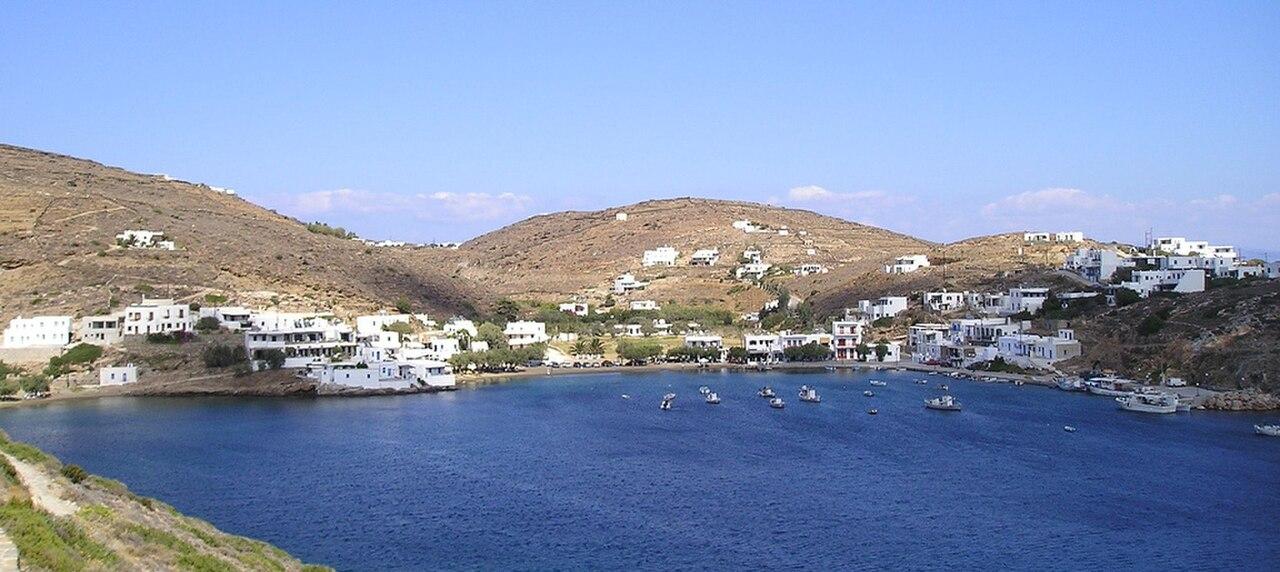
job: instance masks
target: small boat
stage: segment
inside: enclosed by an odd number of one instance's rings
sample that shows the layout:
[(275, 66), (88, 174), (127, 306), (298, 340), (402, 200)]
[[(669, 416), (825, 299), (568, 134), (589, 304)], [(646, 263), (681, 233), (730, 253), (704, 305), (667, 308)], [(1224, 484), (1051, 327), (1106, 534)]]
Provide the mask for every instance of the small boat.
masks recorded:
[(772, 388), (766, 386), (761, 388), (758, 392), (758, 396), (765, 398), (775, 398), (776, 394)]
[(1161, 414), (1170, 414), (1176, 412), (1179, 401), (1176, 394), (1141, 392), (1114, 398), (1122, 410), (1138, 412)]
[(710, 392), (705, 395), (705, 403), (712, 405), (720, 404), (721, 400), (716, 392)]
[(704, 396), (710, 393), (711, 391), (709, 387), (704, 385), (699, 388), (699, 393)]
[(878, 409), (874, 408), (872, 408), (867, 410), (868, 415), (877, 415), (878, 413)]
[(922, 379), (918, 379), (914, 381), (916, 382), (914, 383), (921, 385), (927, 385), (929, 381)]
[(873, 391), (869, 390), (863, 391), (863, 395), (867, 397), (872, 397), (875, 395)]
[(937, 398), (931, 399), (925, 401), (925, 407), (929, 409), (944, 411), (961, 411), (961, 404), (955, 400), (951, 395), (944, 395)]
[(1065, 391), (1085, 391), (1085, 386), (1083, 380), (1077, 377), (1061, 377), (1054, 381), (1058, 389)]
[(630, 395), (626, 394), (623, 394), (621, 395), (622, 399), (630, 399)]
[(1280, 437), (1280, 425), (1254, 425), (1256, 435), (1266, 436)]
[(799, 398), (802, 402), (815, 403), (821, 403), (821, 398), (816, 391), (816, 389), (806, 386), (804, 386), (799, 393)]
[(770, 407), (777, 409), (781, 409), (785, 407), (785, 403), (782, 399), (777, 397), (772, 397), (769, 402)]
[(1194, 403), (1188, 399), (1179, 398), (1176, 408), (1176, 412), (1190, 412)]
[(664, 398), (660, 405), (660, 410), (664, 411), (668, 411), (672, 409), (673, 405), (673, 399)]
[(936, 389), (944, 391), (948, 391), (950, 387), (946, 384), (941, 384), (936, 387)]
[(888, 385), (885, 381), (877, 380), (872, 380), (868, 383), (872, 386), (879, 387), (883, 387)]
[(1025, 382), (1022, 380), (1015, 380), (1014, 383), (1015, 386), (1021, 386), (1025, 385)]
[(1072, 433), (1077, 431), (1077, 428), (1073, 426), (1067, 425), (1063, 428), (1065, 432), (1070, 432)]
[(1085, 382), (1086, 389), (1090, 394), (1114, 397), (1128, 396), (1134, 392), (1127, 389), (1128, 385), (1136, 383), (1129, 380), (1114, 378), (1094, 378)]

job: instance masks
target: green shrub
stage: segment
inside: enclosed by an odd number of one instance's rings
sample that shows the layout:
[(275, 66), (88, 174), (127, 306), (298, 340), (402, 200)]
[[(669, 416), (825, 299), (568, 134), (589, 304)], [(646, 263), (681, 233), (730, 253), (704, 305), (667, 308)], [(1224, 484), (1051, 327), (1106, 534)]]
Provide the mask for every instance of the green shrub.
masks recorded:
[(284, 364), (287, 357), (283, 351), (275, 348), (271, 348), (262, 352), (262, 358), (271, 369), (280, 369)]
[(208, 333), (216, 331), (220, 329), (221, 325), (220, 321), (216, 318), (211, 316), (201, 317), (196, 323), (194, 328), (201, 333)]
[(245, 358), (245, 349), (241, 346), (237, 346), (221, 344), (217, 344), (206, 347), (202, 354), (202, 360), (206, 367), (213, 368), (222, 368), (232, 366), (244, 362)]
[(204, 300), (207, 304), (214, 305), (220, 305), (226, 303), (228, 299), (227, 296), (218, 294), (211, 293), (204, 296)]
[(71, 464), (63, 466), (60, 471), (62, 475), (74, 483), (78, 484), (84, 481), (89, 475), (85, 470), (77, 465)]
[(411, 313), (412, 307), (410, 302), (407, 298), (402, 296), (403, 297), (398, 298), (395, 304), (395, 307), (398, 312), (402, 314), (407, 314)]
[(12, 501), (0, 507), (0, 524), (12, 539), (21, 555), (24, 569), (47, 570), (75, 570), (112, 568), (118, 562), (118, 556), (108, 548), (93, 541), (71, 519), (59, 519), (36, 509), (28, 502)]
[(356, 238), (355, 234), (347, 231), (341, 227), (335, 227), (318, 221), (306, 224), (306, 230), (314, 233), (346, 239)]
[(1157, 333), (1164, 327), (1164, 321), (1158, 314), (1152, 314), (1143, 319), (1136, 331), (1143, 336), (1149, 336)]
[(1128, 288), (1118, 288), (1115, 292), (1115, 305), (1118, 307), (1124, 307), (1132, 304), (1138, 302), (1141, 298), (1140, 294), (1135, 290)]
[(51, 358), (43, 373), (48, 377), (55, 378), (70, 372), (72, 366), (93, 363), (103, 355), (103, 349), (99, 346), (81, 342), (61, 355)]

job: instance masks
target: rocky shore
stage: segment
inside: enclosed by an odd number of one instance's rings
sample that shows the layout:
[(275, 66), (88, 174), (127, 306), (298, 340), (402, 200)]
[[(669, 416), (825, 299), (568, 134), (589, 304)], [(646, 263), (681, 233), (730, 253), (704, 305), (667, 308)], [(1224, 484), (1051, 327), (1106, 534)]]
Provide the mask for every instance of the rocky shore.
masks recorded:
[(1280, 397), (1274, 394), (1266, 393), (1253, 389), (1218, 393), (1205, 398), (1200, 404), (1204, 409), (1226, 411), (1268, 411), (1280, 409)]

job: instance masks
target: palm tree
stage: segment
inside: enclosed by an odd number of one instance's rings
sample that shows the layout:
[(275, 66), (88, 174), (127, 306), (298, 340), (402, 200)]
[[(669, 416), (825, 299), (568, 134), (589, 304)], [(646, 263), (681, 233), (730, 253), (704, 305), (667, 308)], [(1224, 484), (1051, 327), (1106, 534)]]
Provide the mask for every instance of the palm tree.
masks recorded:
[(591, 353), (595, 355), (604, 355), (604, 346), (602, 340), (598, 338), (593, 338), (587, 346)]
[(579, 339), (572, 346), (571, 351), (572, 355), (576, 356), (586, 354), (588, 349), (588, 345), (586, 341)]

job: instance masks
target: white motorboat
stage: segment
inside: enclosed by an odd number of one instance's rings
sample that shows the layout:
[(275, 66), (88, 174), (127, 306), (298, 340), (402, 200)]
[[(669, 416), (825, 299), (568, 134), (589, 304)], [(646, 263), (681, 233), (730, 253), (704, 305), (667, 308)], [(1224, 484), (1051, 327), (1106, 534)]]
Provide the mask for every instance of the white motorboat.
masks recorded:
[(821, 403), (821, 398), (813, 387), (804, 386), (799, 393), (799, 398), (802, 402), (815, 403)]
[(1157, 393), (1141, 392), (1115, 398), (1121, 409), (1137, 412), (1161, 414), (1170, 414), (1176, 412), (1178, 404), (1178, 399), (1176, 395), (1167, 393)]
[(955, 400), (951, 395), (944, 395), (937, 398), (925, 400), (925, 407), (929, 409), (944, 411), (961, 411), (961, 404)]
[(1062, 377), (1055, 380), (1055, 384), (1060, 390), (1067, 391), (1085, 391), (1084, 381), (1078, 377)]
[(877, 380), (872, 380), (868, 383), (872, 386), (879, 387), (883, 387), (888, 385), (885, 381)]
[(1073, 426), (1067, 425), (1068, 426), (1064, 426), (1064, 431), (1069, 432), (1076, 432), (1077, 428)]
[(869, 390), (863, 391), (863, 395), (867, 397), (872, 397), (875, 395), (873, 391)]
[(761, 388), (758, 392), (758, 396), (765, 398), (775, 398), (776, 394), (771, 387), (766, 386)]
[(1129, 385), (1135, 383), (1131, 381), (1117, 378), (1093, 378), (1085, 383), (1086, 389), (1090, 394), (1114, 397), (1121, 397), (1131, 395), (1132, 391), (1128, 389)]
[(1280, 425), (1254, 425), (1256, 435), (1280, 437)]
[(770, 407), (777, 409), (781, 409), (785, 407), (785, 403), (782, 399), (777, 397), (772, 397), (769, 402)]
[(704, 385), (699, 388), (699, 393), (704, 396), (709, 394), (711, 391), (709, 387)]
[(673, 405), (673, 398), (664, 398), (659, 406), (662, 411), (668, 411), (672, 409)]
[(630, 399), (630, 395), (626, 394), (623, 394), (621, 395), (622, 399)]
[(721, 398), (719, 398), (718, 394), (714, 392), (710, 392), (705, 395), (705, 402), (712, 405), (721, 404)]
[(921, 385), (927, 385), (929, 381), (922, 379), (918, 379), (914, 381), (916, 382), (914, 383)]
[(867, 410), (868, 415), (877, 415), (878, 413), (878, 409), (874, 408), (872, 408)]

